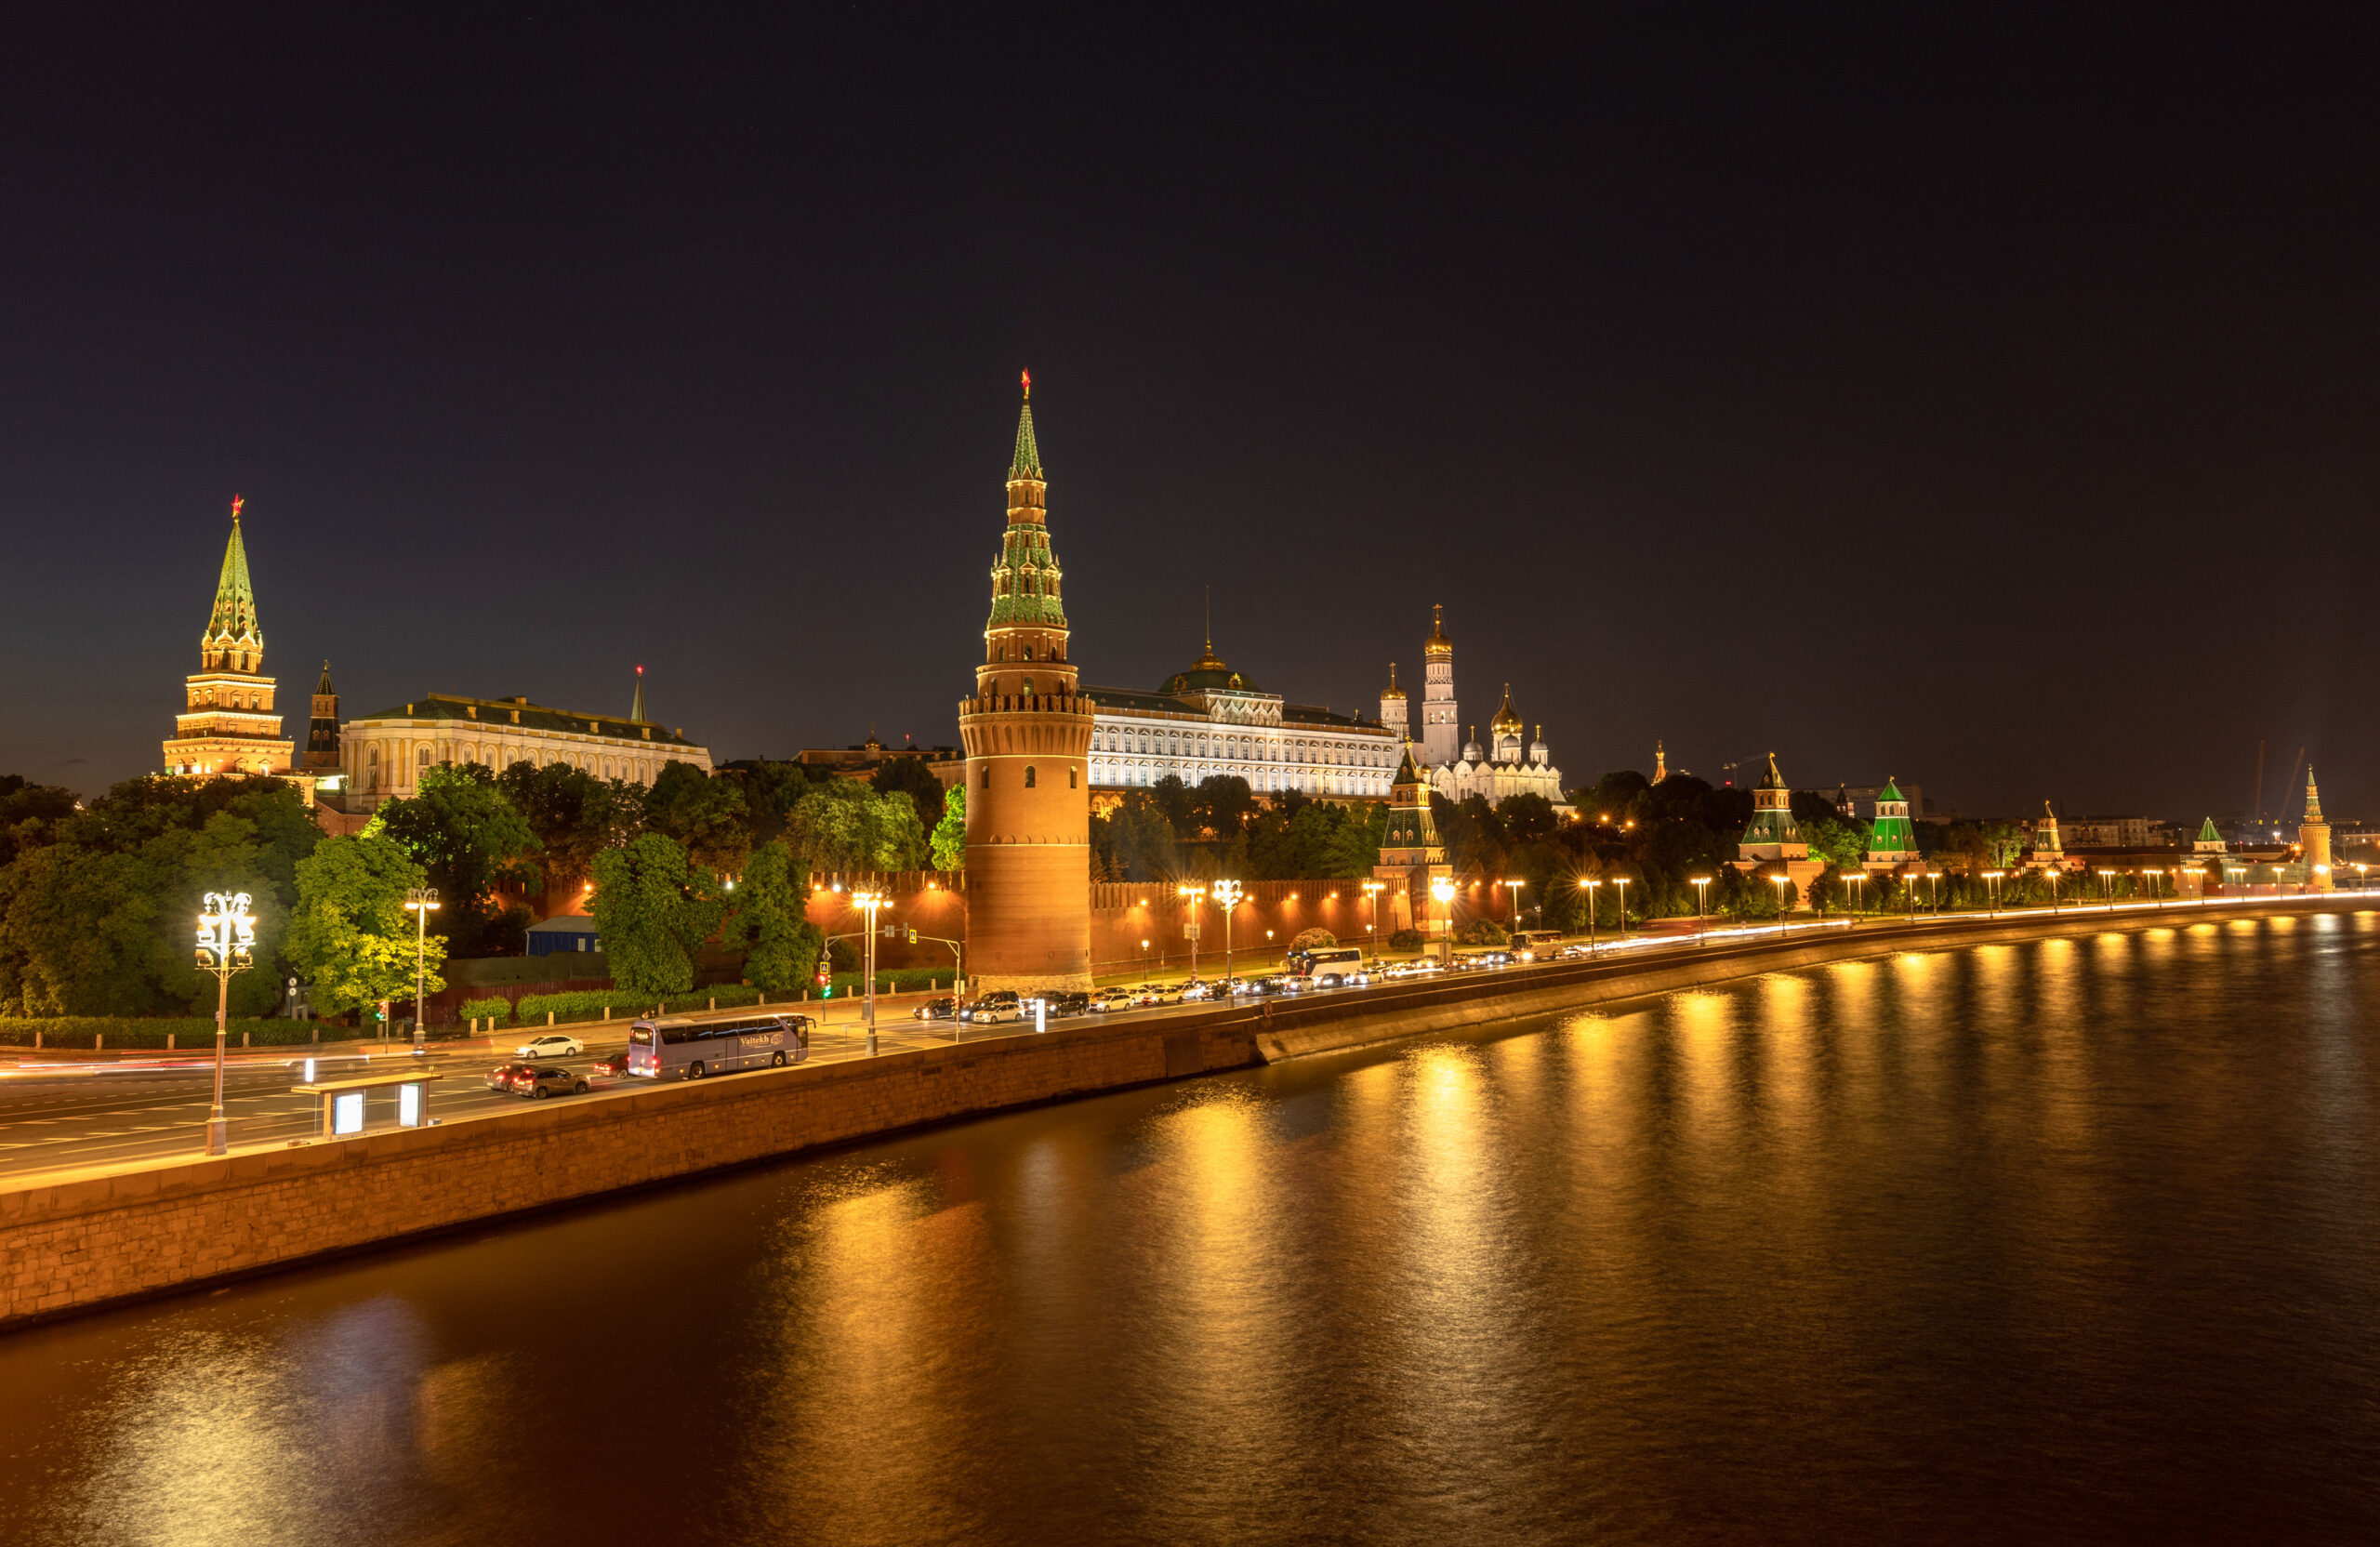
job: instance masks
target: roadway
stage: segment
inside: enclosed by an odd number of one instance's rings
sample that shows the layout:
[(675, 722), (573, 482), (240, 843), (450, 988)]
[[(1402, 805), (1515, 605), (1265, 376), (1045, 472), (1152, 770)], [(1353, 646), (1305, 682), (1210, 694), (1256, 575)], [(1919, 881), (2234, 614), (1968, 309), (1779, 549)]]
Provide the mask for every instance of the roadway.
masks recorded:
[[(201, 1153), (211, 1099), (212, 1064), (206, 1059), (169, 1056), (132, 1063), (26, 1063), (0, 1072), (0, 1179)], [(317, 1134), (320, 1099), (290, 1093), (305, 1077), (298, 1059), (231, 1062), (226, 1076), (225, 1104), (234, 1147), (284, 1144)], [(486, 1088), (484, 1072), (509, 1058), (509, 1051), (477, 1048), (439, 1051), (435, 1043), (424, 1063), (444, 1078), (427, 1086), (428, 1116), (441, 1124), (484, 1118), (513, 1109), (523, 1098)], [(1599, 944), (1601, 955), (1658, 958), (1707, 945), (1751, 943), (1817, 931), (1890, 928), (1903, 921), (1871, 918), (1853, 925), (1842, 920), (1709, 931), (1708, 935), (1634, 936), (1623, 946), (1607, 936)], [(879, 1049), (886, 1053), (1015, 1035), (1030, 1029), (1029, 1022), (983, 1028), (916, 1021), (905, 1010), (879, 1013)], [(643, 1087), (644, 1081), (592, 1076), (594, 1061), (626, 1045), (626, 1022), (560, 1027), (588, 1042), (585, 1055), (554, 1061), (589, 1078), (590, 1092), (557, 1100), (599, 1101)], [(809, 1062), (830, 1063), (867, 1056), (856, 1002), (804, 1008), (820, 1019)], [(2123, 916), (2162, 911), (2181, 916), (2236, 904), (2271, 904), (2267, 897), (2065, 909), (2065, 915)], [(1102, 1023), (1205, 1012), (1210, 1002), (1102, 1013)], [(1981, 926), (2030, 916), (2039, 910), (1911, 918), (1909, 924), (1970, 922)], [(317, 1078), (334, 1079), (368, 1071), (366, 1063), (318, 1064)], [(394, 1097), (383, 1091), (375, 1098), (370, 1120), (375, 1130), (389, 1126)], [(382, 1072), (408, 1054), (373, 1056), (368, 1072)], [(1373, 990), (1358, 987), (1317, 992), (1363, 995)], [(525, 1028), (512, 1035), (522, 1041), (545, 1028)], [(1530, 972), (1525, 964), (1499, 971)]]

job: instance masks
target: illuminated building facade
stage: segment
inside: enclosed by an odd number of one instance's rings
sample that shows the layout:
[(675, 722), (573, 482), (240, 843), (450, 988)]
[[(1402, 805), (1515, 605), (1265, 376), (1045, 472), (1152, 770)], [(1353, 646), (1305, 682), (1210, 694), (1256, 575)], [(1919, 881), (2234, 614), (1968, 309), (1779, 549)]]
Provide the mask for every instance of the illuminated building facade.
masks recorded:
[(1451, 868), (1435, 826), (1428, 784), (1414, 760), (1411, 745), (1399, 748), (1399, 766), (1393, 781), (1388, 822), (1372, 876), (1386, 887), (1379, 895), (1382, 933), (1421, 926), (1433, 934), (1446, 934), (1448, 923), (1445, 908), (1434, 901), (1431, 884), (1434, 879), (1451, 879)]
[(668, 762), (683, 760), (709, 773), (713, 764), (708, 749), (686, 739), (682, 728), (663, 727), (645, 720), (641, 668), (635, 695), (628, 718), (536, 706), (524, 696), (489, 700), (437, 694), (347, 722), (339, 740), (348, 811), (369, 811), (387, 799), (412, 796), (424, 771), (443, 763), (483, 765), (498, 772), (522, 760), (537, 767), (563, 764), (599, 777), (651, 786)]
[(2323, 817), (2313, 771), (2309, 763), (2307, 773), (2306, 810), (2299, 827), (2298, 842), (2305, 883), (2314, 891), (2326, 892), (2334, 889), (2331, 826)]
[(176, 736), (162, 743), (164, 770), (168, 774), (200, 777), (269, 774), (291, 779), (312, 803), (312, 777), (293, 766), (294, 743), (282, 735), (282, 718), (274, 709), (275, 680), (261, 673), (264, 644), (240, 521), (242, 499), (232, 500), (231, 524), (212, 612), (201, 641), (201, 671), (186, 678), (184, 710), (176, 716)]
[(1324, 800), (1384, 800), (1390, 791), (1402, 737), (1389, 726), (1321, 707), (1289, 703), (1280, 695), (1266, 692), (1216, 655), (1210, 641), (1197, 659), (1150, 692), (1094, 686), (1084, 690), (1097, 704), (1090, 750), (1091, 786), (1105, 807), (1130, 788), (1145, 787), (1170, 774), (1194, 787), (1211, 775), (1239, 775), (1260, 798), (1292, 790)]
[(1091, 985), (1090, 872), (1091, 749), (1095, 703), (1079, 690), (1062, 600), (1062, 574), (1046, 526), (1046, 488), (1030, 407), (1028, 375), (1009, 480), (1006, 531), (991, 573), (992, 596), (974, 694), (958, 707), (966, 756), (966, 862), (968, 902), (968, 967), (979, 989), (1088, 988)]
[(1871, 871), (1891, 871), (1922, 860), (1910, 814), (1910, 802), (1904, 799), (1894, 779), (1889, 777), (1875, 800), (1876, 815), (1869, 838), (1862, 868)]

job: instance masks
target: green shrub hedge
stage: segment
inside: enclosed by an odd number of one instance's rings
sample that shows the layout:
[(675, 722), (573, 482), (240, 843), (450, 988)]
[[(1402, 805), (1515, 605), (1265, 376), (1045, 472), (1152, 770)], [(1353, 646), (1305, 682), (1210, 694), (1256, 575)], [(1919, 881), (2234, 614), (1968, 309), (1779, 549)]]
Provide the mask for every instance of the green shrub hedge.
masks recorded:
[[(214, 1047), (215, 1025), (212, 1017), (62, 1017), (0, 1020), (0, 1046), (33, 1048), (38, 1043), (45, 1048), (165, 1050), (172, 1036), (177, 1051)], [(229, 1047), (244, 1046), (280, 1046), (311, 1043), (318, 1029), (325, 1041), (350, 1040), (359, 1034), (355, 1029), (314, 1021), (231, 1019), (226, 1027)]]
[(500, 996), (465, 1000), (457, 1009), (457, 1016), (467, 1022), (490, 1018), (499, 1023), (509, 1019), (512, 1009), (511, 1001)]

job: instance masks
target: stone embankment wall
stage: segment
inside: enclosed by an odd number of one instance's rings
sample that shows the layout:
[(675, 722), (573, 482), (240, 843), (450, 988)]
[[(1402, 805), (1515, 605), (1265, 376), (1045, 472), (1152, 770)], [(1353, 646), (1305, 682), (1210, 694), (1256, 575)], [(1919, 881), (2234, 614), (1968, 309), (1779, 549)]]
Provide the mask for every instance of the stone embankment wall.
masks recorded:
[[(2241, 917), (2241, 907), (2217, 914), (2030, 917), (2000, 924), (1871, 925), (1825, 935), (1405, 984), (1364, 995), (1225, 1007), (1144, 1023), (1090, 1023), (865, 1060), (658, 1087), (607, 1100), (530, 1104), (486, 1120), (202, 1159), (145, 1163), (79, 1180), (0, 1183), (0, 1327), (717, 1169), (983, 1113), (1553, 1011), (1572, 1010), (1752, 974), (1880, 954)], [(2351, 899), (2259, 904), (2254, 911), (2366, 906)]]

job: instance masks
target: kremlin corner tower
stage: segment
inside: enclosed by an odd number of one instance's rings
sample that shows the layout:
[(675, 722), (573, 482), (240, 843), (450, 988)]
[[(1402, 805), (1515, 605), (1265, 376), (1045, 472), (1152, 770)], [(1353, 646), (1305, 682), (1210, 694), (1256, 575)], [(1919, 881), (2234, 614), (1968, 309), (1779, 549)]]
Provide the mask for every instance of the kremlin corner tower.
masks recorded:
[(974, 695), (959, 704), (959, 725), (966, 754), (966, 871), (969, 972), (981, 990), (1091, 987), (1088, 755), (1094, 703), (1079, 694), (1061, 592), (1062, 574), (1046, 526), (1045, 486), (1030, 407), (1028, 374), (1008, 483), (1007, 523), (1001, 548), (991, 568), (991, 604)]

